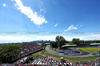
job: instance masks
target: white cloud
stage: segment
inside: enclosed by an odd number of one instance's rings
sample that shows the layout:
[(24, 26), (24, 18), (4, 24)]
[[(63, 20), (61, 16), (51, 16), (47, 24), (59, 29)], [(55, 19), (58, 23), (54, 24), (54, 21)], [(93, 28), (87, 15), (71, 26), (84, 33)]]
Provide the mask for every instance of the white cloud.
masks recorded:
[(28, 36), (28, 37), (24, 35), (20, 36), (16, 36), (18, 37), (14, 36), (0, 36), (0, 43), (6, 43), (11, 42), (9, 43), (18, 42), (24, 42), (28, 41), (41, 40), (55, 40), (55, 37), (57, 36), (35, 36), (37, 35), (33, 36), (35, 35), (31, 36)]
[(15, 8), (16, 6), (19, 11), (20, 9), (20, 12), (24, 14), (29, 18), (31, 19), (31, 22), (32, 20), (34, 24), (39, 25), (44, 24), (42, 23), (47, 23), (46, 18), (45, 20), (44, 16), (40, 15), (37, 14), (37, 12), (33, 12), (31, 8), (27, 6), (24, 6), (21, 0), (12, 0), (10, 1), (15, 1), (17, 3), (13, 5), (15, 5)]
[(74, 30), (72, 29), (76, 30), (83, 25), (75, 25), (77, 26), (72, 25), (70, 26), (69, 27), (69, 28), (64, 31)]
[(44, 12), (46, 12), (45, 9), (41, 8), (40, 7), (40, 12), (46, 13)]
[(59, 24), (55, 24), (54, 27), (57, 27), (58, 25)]
[(83, 38), (81, 39), (88, 40), (100, 40), (100, 34), (88, 34), (90, 35), (83, 36)]
[(57, 36), (36, 36), (36, 40), (55, 40), (55, 37)]
[[(3, 43), (11, 42), (9, 43), (14, 42), (23, 42), (28, 41), (41, 40), (51, 40), (55, 41), (55, 37), (58, 35), (52, 36), (54, 35), (48, 36), (41, 36), (35, 35), (31, 35), (25, 36), (27, 35), (23, 35), (21, 36), (16, 36), (18, 37), (14, 36), (0, 36), (0, 43), (4, 42)], [(73, 36), (68, 36), (62, 35), (66, 40), (70, 41), (74, 38), (79, 38), (81, 40), (100, 40), (100, 34), (88, 34), (84, 36), (78, 36), (76, 35), (72, 37)]]
[(2, 43), (11, 42), (21, 42), (26, 41), (30, 41), (34, 40), (30, 37), (27, 37), (23, 35), (24, 36), (16, 36), (18, 37), (12, 36), (0, 36), (0, 41), (1, 43), (4, 42)]
[(77, 38), (82, 39), (83, 37), (78, 36), (72, 37), (64, 36), (65, 39), (69, 41), (70, 41), (74, 38)]
[(3, 7), (7, 7), (8, 6), (4, 3), (3, 2)]
[[(75, 34), (74, 36), (72, 36), (70, 37), (70, 36), (64, 36), (64, 37), (66, 40), (71, 41), (73, 38), (79, 38), (80, 40), (100, 40), (100, 34), (88, 34), (84, 36), (79, 36)], [(76, 36), (75, 35), (76, 35)]]

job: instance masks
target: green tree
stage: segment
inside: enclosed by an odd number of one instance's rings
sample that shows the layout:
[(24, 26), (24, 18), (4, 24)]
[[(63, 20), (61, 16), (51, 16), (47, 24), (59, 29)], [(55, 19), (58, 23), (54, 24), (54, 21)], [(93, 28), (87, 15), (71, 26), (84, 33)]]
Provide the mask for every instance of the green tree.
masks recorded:
[(73, 45), (73, 43), (71, 42), (67, 43), (70, 45)]
[(65, 45), (65, 41), (66, 41), (63, 36), (57, 36), (55, 40), (57, 43), (58, 49), (60, 49), (62, 45)]
[(45, 49), (46, 43), (42, 42), (44, 43), (41, 43), (41, 48), (42, 46), (44, 50)]
[(21, 51), (18, 50), (21, 46), (14, 44), (4, 44), (6, 45), (1, 45), (0, 48), (0, 62), (3, 63), (11, 63), (15, 60), (17, 59), (16, 53), (17, 54)]
[(69, 43), (69, 41), (65, 40), (65, 43)]
[(78, 38), (73, 38), (72, 41), (72, 43), (77, 45), (78, 47), (80, 43), (80, 39)]
[(80, 44), (85, 44), (85, 41), (84, 40), (80, 40)]
[(56, 42), (50, 42), (50, 46), (53, 48), (57, 48), (58, 47)]
[(41, 42), (41, 47), (43, 47), (47, 45), (43, 42), (42, 44)]

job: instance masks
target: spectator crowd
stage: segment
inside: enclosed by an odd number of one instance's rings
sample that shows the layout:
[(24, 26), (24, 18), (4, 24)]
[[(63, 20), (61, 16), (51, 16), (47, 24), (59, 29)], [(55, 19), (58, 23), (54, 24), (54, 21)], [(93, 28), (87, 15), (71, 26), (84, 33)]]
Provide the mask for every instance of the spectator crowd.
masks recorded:
[(23, 64), (29, 60), (30, 59), (34, 57), (31, 55), (27, 56), (26, 56), (18, 60), (14, 63), (12, 64), (18, 64), (16, 65), (20, 64)]
[(28, 55), (29, 54), (39, 50), (43, 48), (42, 47), (36, 43), (24, 43), (20, 44), (17, 44), (23, 46), (20, 48), (20, 52), (21, 53), (17, 54), (18, 58), (21, 58)]
[[(43, 57), (37, 57), (32, 63), (26, 64), (21, 63), (15, 64), (16, 63), (12, 64), (1, 64), (0, 66), (100, 66), (100, 58), (95, 59), (92, 63), (88, 64), (82, 64), (80, 61), (79, 63), (72, 61), (74, 62), (64, 60), (63, 58), (59, 59), (54, 57), (55, 58), (44, 56), (46, 57), (41, 56)], [(25, 58), (27, 57), (23, 58), (23, 61)], [(89, 62), (91, 61), (86, 61)], [(63, 61), (62, 62), (62, 60), (63, 60)], [(20, 61), (19, 60), (19, 62), (20, 62)]]
[[(92, 61), (85, 61), (88, 63), (83, 63), (80, 61), (76, 61), (64, 60), (63, 56), (61, 59), (49, 56), (44, 55), (40, 57), (38, 57), (31, 63), (25, 63), (26, 61), (33, 57), (34, 58), (31, 54), (30, 56), (29, 54), (37, 51), (43, 48), (39, 45), (35, 43), (25, 43), (21, 44), (17, 44), (22, 46), (19, 50), (21, 51), (19, 52), (21, 53), (17, 54), (18, 58), (21, 58), (12, 64), (0, 64), (0, 66), (42, 66), (40, 65), (45, 66), (100, 66), (100, 58), (98, 58)], [(42, 51), (42, 55), (43, 53), (45, 51)]]
[(84, 61), (87, 63), (85, 63), (81, 61), (76, 61), (64, 60), (64, 58), (61, 58), (61, 59), (49, 56), (44, 56), (46, 57), (37, 57), (37, 59), (36, 59), (30, 64), (35, 65), (39, 65), (52, 66), (100, 66), (100, 58), (98, 58), (92, 61)]

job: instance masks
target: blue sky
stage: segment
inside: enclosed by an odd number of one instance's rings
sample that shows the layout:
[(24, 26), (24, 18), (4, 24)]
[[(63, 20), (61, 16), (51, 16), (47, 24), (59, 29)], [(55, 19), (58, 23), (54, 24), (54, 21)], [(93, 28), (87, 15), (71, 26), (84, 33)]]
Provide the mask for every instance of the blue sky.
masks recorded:
[[(100, 40), (99, 35), (100, 37), (100, 25), (99, 27), (100, 23), (100, 0), (0, 0), (0, 34), (0, 42), (20, 42), (25, 41), (42, 40), (55, 40), (55, 36), (60, 35), (64, 36), (66, 39), (67, 40), (72, 40), (72, 38), (79, 38), (83, 40)], [(18, 33), (13, 33), (13, 32), (17, 32)], [(32, 33), (32, 32), (36, 32), (37, 33)], [(99, 33), (94, 33), (94, 32), (98, 32)], [(55, 33), (55, 34), (53, 33), (54, 31)]]

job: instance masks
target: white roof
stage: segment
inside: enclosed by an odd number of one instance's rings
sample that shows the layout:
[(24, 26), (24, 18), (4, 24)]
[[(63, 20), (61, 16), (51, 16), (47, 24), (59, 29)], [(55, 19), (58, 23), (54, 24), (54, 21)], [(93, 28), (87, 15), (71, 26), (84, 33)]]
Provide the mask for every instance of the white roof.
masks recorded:
[(100, 45), (100, 43), (92, 43), (89, 45)]
[(76, 45), (64, 45), (61, 47), (72, 46), (78, 46)]

